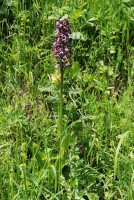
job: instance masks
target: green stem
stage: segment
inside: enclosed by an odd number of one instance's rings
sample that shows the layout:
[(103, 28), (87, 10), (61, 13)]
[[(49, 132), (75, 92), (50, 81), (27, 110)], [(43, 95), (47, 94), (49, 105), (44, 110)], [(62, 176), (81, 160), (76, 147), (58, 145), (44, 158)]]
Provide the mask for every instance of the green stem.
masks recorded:
[(63, 110), (63, 76), (64, 70), (63, 72), (63, 68), (61, 65), (60, 70), (61, 79), (60, 86), (60, 110), (58, 111), (60, 111), (59, 115), (60, 113), (59, 118), (59, 126), (60, 136), (59, 140), (61, 140), (62, 134), (62, 124)]
[(62, 65), (61, 64), (60, 71), (61, 80), (60, 83), (60, 98), (59, 113), (59, 125), (58, 123), (59, 131), (58, 129), (59, 133), (59, 142), (58, 140), (59, 146), (59, 152), (58, 167), (58, 192), (60, 192), (60, 179), (62, 171), (62, 160), (61, 156), (62, 152), (61, 153), (62, 149), (61, 146), (63, 145), (61, 144), (62, 138), (62, 133), (63, 127), (62, 129), (63, 123), (63, 119), (62, 121), (63, 117), (63, 78), (64, 70)]

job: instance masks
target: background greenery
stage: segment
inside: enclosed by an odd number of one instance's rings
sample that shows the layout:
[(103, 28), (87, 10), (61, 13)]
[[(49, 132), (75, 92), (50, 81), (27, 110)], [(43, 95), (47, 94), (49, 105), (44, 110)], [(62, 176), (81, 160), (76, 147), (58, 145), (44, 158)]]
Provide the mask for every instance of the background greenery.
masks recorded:
[[(52, 200), (56, 199), (71, 200), (132, 200), (134, 196), (134, 93), (133, 87), (134, 69), (134, 0), (75, 0), (71, 1), (67, 0), (0, 0), (0, 96), (0, 200)], [(55, 29), (55, 23), (59, 16), (65, 16), (69, 18), (72, 29), (73, 57), (73, 63), (71, 68), (65, 71), (64, 82), (64, 88), (63, 135), (61, 144), (62, 154), (62, 175), (60, 185), (57, 180), (57, 167), (59, 158), (57, 133), (58, 129), (59, 81), (59, 72), (55, 67), (53, 55), (53, 45)]]

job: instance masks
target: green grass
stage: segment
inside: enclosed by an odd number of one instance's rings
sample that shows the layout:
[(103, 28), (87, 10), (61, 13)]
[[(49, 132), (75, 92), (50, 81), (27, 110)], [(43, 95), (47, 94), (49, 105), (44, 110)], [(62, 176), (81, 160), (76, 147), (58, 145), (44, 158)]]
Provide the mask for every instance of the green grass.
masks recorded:
[[(69, 1), (51, 0), (15, 1), (2, 0), (0, 4), (0, 124), (0, 200), (57, 200), (61, 199), (66, 200), (134, 200), (134, 194), (134, 80), (134, 4), (132, 0), (123, 1), (119, 0), (112, 1), (108, 0), (95, 1), (91, 0), (79, 0)], [(53, 45), (55, 29), (55, 23), (59, 16), (64, 16), (68, 16), (72, 27), (73, 55), (73, 63), (71, 69), (66, 69), (64, 74), (62, 132), (59, 151), (58, 110), (60, 101), (59, 72), (55, 67), (53, 55)], [(59, 181), (58, 175), (59, 163), (62, 174)]]

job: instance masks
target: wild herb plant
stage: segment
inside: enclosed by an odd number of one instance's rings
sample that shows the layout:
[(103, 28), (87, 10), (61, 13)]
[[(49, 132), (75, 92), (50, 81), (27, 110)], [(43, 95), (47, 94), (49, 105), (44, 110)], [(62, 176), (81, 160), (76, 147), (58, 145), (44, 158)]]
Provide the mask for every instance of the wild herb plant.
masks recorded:
[(63, 123), (63, 119), (62, 121), (63, 115), (63, 90), (64, 86), (63, 83), (64, 75), (64, 71), (66, 67), (70, 67), (72, 62), (71, 61), (72, 57), (71, 46), (71, 32), (69, 22), (67, 19), (63, 19), (61, 18), (57, 21), (56, 26), (56, 32), (54, 46), (54, 56), (56, 60), (56, 66), (60, 68), (60, 97), (59, 116), (59, 122), (58, 126), (59, 128), (58, 137), (59, 151), (58, 174), (58, 178), (59, 192), (60, 190), (60, 178), (62, 174), (62, 158), (64, 155), (64, 153), (61, 145), (62, 145), (61, 141), (63, 136), (63, 130), (62, 132)]

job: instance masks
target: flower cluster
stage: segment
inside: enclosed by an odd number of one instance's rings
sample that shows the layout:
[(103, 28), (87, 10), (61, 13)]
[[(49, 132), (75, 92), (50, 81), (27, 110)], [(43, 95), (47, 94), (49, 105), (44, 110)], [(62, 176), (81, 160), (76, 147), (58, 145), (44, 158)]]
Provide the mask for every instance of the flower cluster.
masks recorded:
[(72, 53), (71, 50), (71, 33), (69, 21), (66, 19), (61, 19), (61, 18), (57, 21), (56, 26), (56, 30), (54, 46), (54, 56), (56, 60), (56, 63), (57, 67), (67, 67), (71, 66)]

